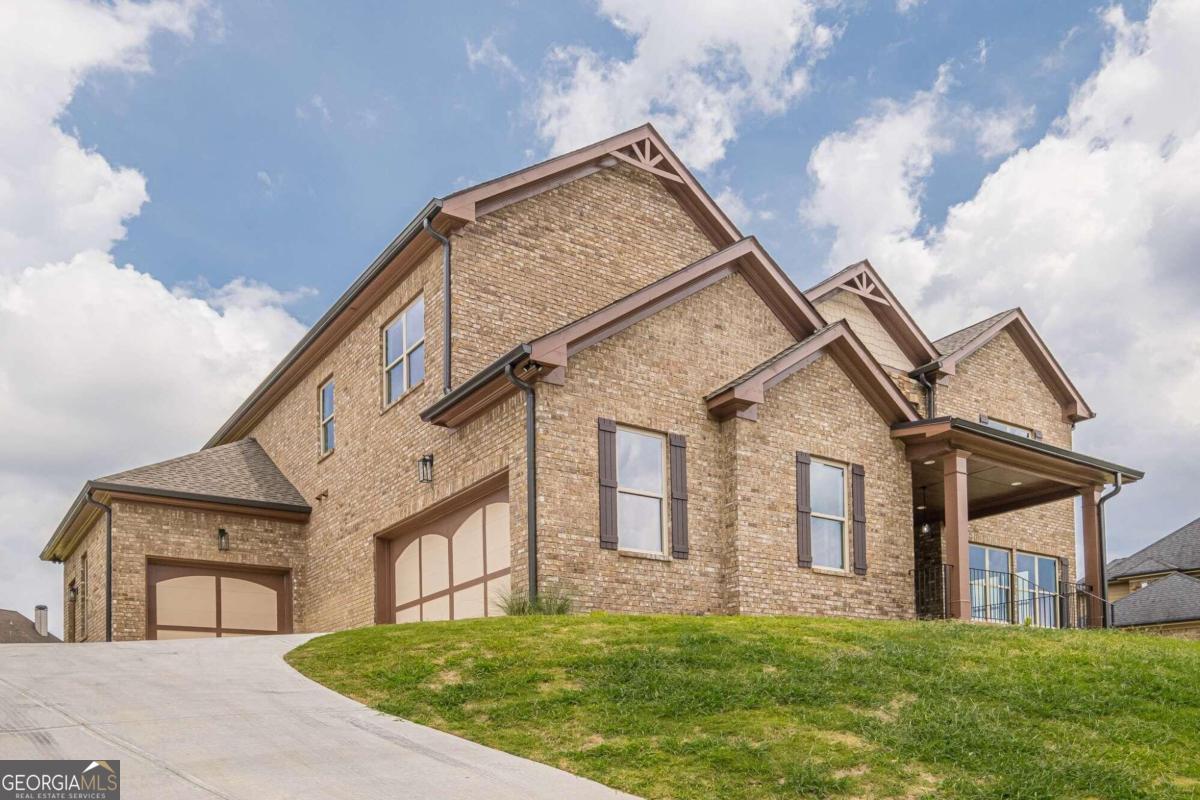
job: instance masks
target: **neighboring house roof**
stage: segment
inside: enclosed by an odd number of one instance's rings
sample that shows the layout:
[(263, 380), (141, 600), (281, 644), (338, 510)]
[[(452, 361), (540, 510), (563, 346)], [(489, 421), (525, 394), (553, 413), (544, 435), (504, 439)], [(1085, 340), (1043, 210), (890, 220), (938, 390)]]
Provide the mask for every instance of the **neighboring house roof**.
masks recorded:
[(918, 414), (844, 320), (839, 320), (788, 347), (742, 375), (711, 393), (705, 399), (710, 411), (720, 419), (735, 415), (755, 420), (758, 405), (764, 401), (766, 391), (796, 372), (812, 363), (819, 356), (827, 354), (833, 358), (868, 400), (889, 424), (919, 420)]
[(301, 494), (283, 474), (256, 440), (249, 438), (168, 460), (124, 471), (87, 482), (41, 553), (42, 560), (65, 557), (76, 543), (68, 534), (81, 532), (78, 524), (89, 507), (88, 499), (95, 492), (128, 494), (179, 501), (210, 503), (305, 515), (312, 510)]
[(733, 274), (740, 274), (795, 338), (801, 339), (826, 324), (819, 313), (752, 236), (691, 264), (604, 307), (540, 337), (517, 347), (421, 412), (421, 419), (445, 427), (457, 427), (516, 390), (506, 373), (523, 367), (518, 377), (525, 380), (540, 374), (547, 381), (560, 382), (569, 357)]
[(716, 247), (725, 247), (743, 238), (741, 234), (649, 123), (518, 171), (430, 201), (364, 271), (207, 442), (206, 449), (247, 435), (259, 419), (393, 286), (433, 249), (437, 241), (425, 230), (430, 227), (442, 234), (499, 209), (617, 164), (626, 164), (656, 176)]
[(53, 643), (60, 642), (60, 638), (48, 633), (44, 637), (38, 634), (35, 623), (17, 611), (5, 609), (0, 609), (0, 643), (6, 644), (15, 643)]
[(940, 353), (939, 357), (914, 371), (913, 375), (934, 372), (946, 375), (954, 375), (959, 362), (971, 355), (1004, 331), (1008, 332), (1062, 407), (1064, 419), (1073, 422), (1093, 418), (1095, 414), (1071, 381), (1020, 308), (1014, 308), (992, 316), (935, 341), (935, 345)]
[(1180, 570), (1187, 571), (1200, 570), (1200, 517), (1129, 556), (1110, 562), (1107, 571), (1108, 580)]
[(805, 292), (806, 297), (815, 304), (836, 291), (846, 291), (863, 298), (870, 311), (913, 364), (924, 364), (937, 359), (939, 352), (892, 292), (868, 260), (863, 260), (841, 270)]
[(1180, 572), (1175, 572), (1152, 582), (1147, 586), (1113, 602), (1113, 624), (1118, 627), (1154, 625), (1200, 620), (1200, 580)]

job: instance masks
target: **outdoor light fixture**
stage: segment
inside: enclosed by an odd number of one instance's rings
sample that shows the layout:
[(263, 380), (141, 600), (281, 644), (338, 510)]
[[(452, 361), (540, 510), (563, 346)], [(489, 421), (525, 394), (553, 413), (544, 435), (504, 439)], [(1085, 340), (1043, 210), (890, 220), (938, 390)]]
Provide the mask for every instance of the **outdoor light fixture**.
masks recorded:
[(937, 460), (931, 459), (921, 462), (925, 465), (933, 465), (937, 462), (935, 461)]
[(419, 483), (431, 483), (433, 480), (433, 473), (434, 455), (431, 453), (423, 455), (418, 461), (419, 477)]
[(1015, 487), (1020, 486), (1022, 485), (1022, 481), (1012, 481), (1010, 485)]
[(217, 532), (217, 545), (219, 551), (229, 551), (229, 539), (228, 532), (223, 528), (219, 528)]
[(920, 528), (921, 534), (929, 534), (931, 531), (931, 527), (929, 523), (925, 518), (925, 511), (927, 507), (927, 499), (926, 495), (927, 487), (922, 486), (922, 504), (917, 506), (917, 510), (922, 511), (921, 516), (922, 522)]

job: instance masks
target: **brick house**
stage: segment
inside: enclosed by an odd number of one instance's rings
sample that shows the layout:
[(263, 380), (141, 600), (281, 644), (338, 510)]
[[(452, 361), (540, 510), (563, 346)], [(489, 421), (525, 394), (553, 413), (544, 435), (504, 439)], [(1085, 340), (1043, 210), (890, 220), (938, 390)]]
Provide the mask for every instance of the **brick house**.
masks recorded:
[(1106, 569), (1109, 597), (1113, 604), (1113, 624), (1119, 627), (1186, 638), (1200, 639), (1200, 517), (1128, 556), (1112, 561)]
[(63, 562), (67, 639), (131, 639), (327, 630), (387, 622), (495, 615), (506, 592), (562, 591), (581, 609), (705, 614), (830, 614), (897, 619), (932, 616), (1061, 624), (1100, 620), (1096, 593), (1076, 594), (1074, 497), (1083, 497), (1084, 576), (1102, 594), (1102, 488), (1142, 473), (1072, 451), (1072, 427), (1094, 415), (1020, 309), (1006, 312), (931, 342), (868, 262), (858, 263), (801, 292), (755, 239), (744, 237), (649, 125), (428, 203), (199, 452), (88, 482), (47, 544), (41, 558)]

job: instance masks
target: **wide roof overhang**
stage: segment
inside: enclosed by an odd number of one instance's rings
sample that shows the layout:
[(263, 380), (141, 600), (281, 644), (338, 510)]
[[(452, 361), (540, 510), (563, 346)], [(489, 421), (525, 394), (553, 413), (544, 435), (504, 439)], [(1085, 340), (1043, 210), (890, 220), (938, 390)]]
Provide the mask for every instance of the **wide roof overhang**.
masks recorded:
[(1012, 434), (959, 418), (942, 417), (893, 425), (892, 436), (905, 444), (907, 457), (912, 462), (914, 505), (923, 507), (931, 517), (944, 508), (942, 458), (956, 452), (968, 454), (968, 513), (970, 518), (985, 517), (1075, 496), (1081, 489), (1119, 482), (1126, 484), (1141, 480), (1145, 472), (1046, 443)]

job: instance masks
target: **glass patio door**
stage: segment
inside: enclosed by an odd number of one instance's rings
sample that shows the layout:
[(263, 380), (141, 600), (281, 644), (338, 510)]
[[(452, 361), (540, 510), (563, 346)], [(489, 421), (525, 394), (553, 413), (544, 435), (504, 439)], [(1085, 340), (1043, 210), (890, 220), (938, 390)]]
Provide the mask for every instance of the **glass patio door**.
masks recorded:
[(1058, 564), (1057, 559), (1033, 554), (1017, 552), (1016, 557), (1016, 584), (1015, 588), (1016, 602), (1016, 622), (1044, 627), (1058, 627)]
[(969, 549), (972, 620), (1007, 623), (1012, 621), (1011, 590), (1008, 550), (972, 544)]

